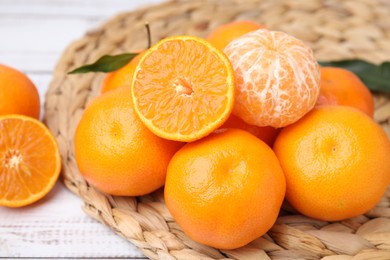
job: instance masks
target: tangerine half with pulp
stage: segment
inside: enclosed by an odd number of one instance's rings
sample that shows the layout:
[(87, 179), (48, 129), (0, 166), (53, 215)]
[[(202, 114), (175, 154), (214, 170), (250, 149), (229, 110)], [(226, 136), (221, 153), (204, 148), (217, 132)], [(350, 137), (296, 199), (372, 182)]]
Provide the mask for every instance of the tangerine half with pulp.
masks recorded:
[(0, 205), (10, 207), (18, 207), (25, 206), (37, 201), (45, 196), (54, 186), (59, 176), (61, 167), (61, 160), (56, 140), (52, 134), (46, 126), (36, 119), (22, 115), (6, 115), (0, 117)]
[(233, 108), (234, 98), (234, 84), (233, 71), (230, 63), (226, 56), (208, 42), (200, 38), (191, 36), (177, 36), (164, 39), (146, 51), (142, 56), (134, 73), (133, 81), (131, 85), (134, 108), (142, 122), (155, 134), (166, 139), (188, 142), (197, 140), (209, 134), (223, 124), (228, 118)]

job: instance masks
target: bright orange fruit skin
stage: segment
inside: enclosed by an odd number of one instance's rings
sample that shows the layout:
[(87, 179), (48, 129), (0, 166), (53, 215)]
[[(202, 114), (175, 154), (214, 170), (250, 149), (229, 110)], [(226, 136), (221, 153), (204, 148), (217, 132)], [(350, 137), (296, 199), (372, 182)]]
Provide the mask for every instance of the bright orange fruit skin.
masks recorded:
[(206, 136), (222, 125), (228, 118), (233, 108), (234, 100), (234, 84), (233, 71), (230, 63), (225, 54), (203, 39), (192, 36), (174, 36), (162, 40), (148, 50), (143, 54), (134, 74), (133, 81), (131, 85), (134, 108), (141, 121), (155, 134), (166, 139), (184, 142), (191, 142)]
[(246, 123), (241, 119), (235, 115), (231, 114), (227, 121), (220, 127), (223, 128), (236, 128), (244, 130), (252, 134), (260, 139), (270, 146), (272, 147), (273, 144), (280, 130), (272, 127), (259, 127), (254, 125), (250, 125)]
[(122, 86), (126, 86), (130, 87), (134, 73), (135, 70), (138, 64), (138, 63), (142, 56), (142, 52), (138, 52), (140, 53), (132, 59), (128, 64), (116, 71), (107, 74), (104, 79), (102, 88), (101, 89), (100, 93), (102, 94), (110, 90), (115, 89)]
[(19, 114), (29, 116), (34, 118), (39, 119), (40, 113), (40, 100), (38, 90), (32, 82), (26, 75), (19, 71), (13, 68), (0, 64), (0, 115), (15, 114)]
[(130, 88), (124, 86), (108, 92), (94, 99), (86, 109), (77, 127), (74, 140), (75, 156), (78, 168), (87, 181), (100, 190), (109, 194), (121, 196), (137, 196), (149, 193), (163, 186), (165, 179), (167, 166), (174, 153), (180, 148), (182, 144), (157, 137), (145, 127), (135, 114), (131, 98)]
[(321, 74), (320, 93), (317, 101), (317, 105), (342, 105), (354, 107), (364, 112), (372, 118), (374, 114), (374, 100), (372, 95), (368, 88), (364, 84), (353, 72), (341, 68), (331, 67), (321, 67), (320, 70)]
[(258, 29), (265, 28), (265, 27), (252, 21), (248, 20), (239, 20), (241, 21), (236, 21), (222, 25), (218, 27), (214, 30), (210, 32), (206, 39), (213, 45), (218, 49), (223, 50), (226, 46), (229, 43), (233, 40), (247, 33)]
[(187, 144), (174, 155), (168, 167), (165, 189), (165, 201), (168, 209), (178, 224), (189, 237), (200, 243), (222, 249), (233, 249), (243, 246), (267, 232), (272, 226), (276, 220), (285, 194), (285, 178), (278, 160), (270, 147), (262, 141), (246, 131), (235, 129), (223, 129), (211, 134), (203, 139)]
[(345, 106), (323, 106), (314, 109), (296, 123), (283, 129), (278, 136), (274, 145), (274, 151), (279, 159), (286, 176), (287, 187), (286, 198), (296, 210), (307, 216), (327, 221), (337, 221), (357, 216), (370, 210), (376, 205), (387, 189), (390, 179), (390, 142), (383, 129), (368, 116), (357, 109)]
[(36, 119), (22, 115), (5, 115), (0, 117), (0, 205), (10, 207), (20, 207), (32, 204), (45, 196), (53, 188), (60, 174), (61, 166), (61, 159), (57, 143), (54, 137), (46, 126)]

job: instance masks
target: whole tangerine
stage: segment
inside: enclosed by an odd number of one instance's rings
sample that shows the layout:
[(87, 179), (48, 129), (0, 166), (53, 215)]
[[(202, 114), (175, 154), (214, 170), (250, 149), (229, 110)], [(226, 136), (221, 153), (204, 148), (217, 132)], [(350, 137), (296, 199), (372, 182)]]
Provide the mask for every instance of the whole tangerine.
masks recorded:
[(241, 119), (235, 115), (231, 114), (228, 119), (221, 127), (222, 128), (236, 128), (244, 130), (252, 134), (260, 139), (270, 146), (272, 147), (273, 144), (280, 130), (269, 126), (263, 127), (256, 126), (254, 125), (250, 125), (246, 123)]
[(240, 247), (265, 234), (272, 226), (276, 220), (285, 194), (285, 178), (278, 160), (270, 147), (262, 141), (246, 131), (238, 129), (222, 129), (200, 140), (187, 144), (174, 155), (168, 167), (165, 189), (165, 201), (168, 209), (178, 224), (189, 237), (200, 243), (222, 249), (232, 249)]
[(120, 87), (95, 98), (88, 106), (84, 112), (76, 130), (74, 140), (75, 157), (79, 170), (86, 180), (101, 191), (112, 195), (125, 196), (139, 196), (152, 192), (164, 185), (167, 166), (172, 156), (183, 144), (163, 139), (150, 132), (137, 117), (134, 111), (131, 96), (131, 91), (129, 87)]
[(352, 72), (345, 69), (334, 67), (321, 67), (320, 70), (321, 74), (320, 93), (316, 105), (340, 105), (351, 106), (359, 109), (371, 117), (374, 115), (374, 100), (372, 94), (363, 82)]
[(14, 114), (18, 114), (32, 117), (39, 120), (40, 114), (40, 100), (38, 91), (36, 87), (30, 79), (25, 74), (18, 70), (5, 65), (0, 64), (0, 115)]
[(388, 187), (390, 179), (390, 142), (383, 129), (368, 116), (357, 109), (345, 106), (323, 106), (314, 109), (297, 122), (281, 130), (274, 144), (274, 151), (279, 159), (286, 176), (287, 187), (286, 198), (295, 209), (307, 216), (327, 221), (337, 221), (357, 216), (366, 212), (373, 208), (383, 195)]
[(109, 73), (105, 76), (102, 87), (100, 91), (101, 94), (105, 93), (110, 90), (118, 88), (123, 86), (127, 86), (130, 87), (133, 78), (134, 72), (142, 56), (142, 52), (140, 51), (136, 51), (133, 53), (138, 53), (130, 62), (118, 70)]
[(235, 21), (221, 25), (216, 28), (210, 32), (206, 38), (209, 42), (217, 48), (223, 50), (226, 46), (228, 44), (233, 40), (249, 32), (254, 31), (258, 29), (265, 28), (264, 26), (250, 20), (238, 20), (240, 21)]

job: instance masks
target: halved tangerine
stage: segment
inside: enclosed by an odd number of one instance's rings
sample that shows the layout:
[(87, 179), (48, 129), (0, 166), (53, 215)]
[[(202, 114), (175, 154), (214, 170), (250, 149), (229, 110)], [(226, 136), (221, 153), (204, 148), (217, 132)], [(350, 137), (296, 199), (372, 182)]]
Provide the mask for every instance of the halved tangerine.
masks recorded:
[(132, 84), (132, 96), (135, 110), (143, 123), (155, 134), (166, 139), (188, 142), (202, 138), (221, 126), (228, 118), (233, 108), (234, 100), (234, 85), (233, 70), (229, 60), (223, 53), (201, 38), (190, 36), (177, 36), (164, 39), (144, 53), (134, 73)]
[(39, 121), (30, 117), (19, 115), (8, 115), (0, 117), (0, 205), (11, 207), (19, 207), (28, 205), (42, 198), (51, 190), (59, 176), (61, 167), (61, 161), (57, 143), (55, 139), (47, 127)]

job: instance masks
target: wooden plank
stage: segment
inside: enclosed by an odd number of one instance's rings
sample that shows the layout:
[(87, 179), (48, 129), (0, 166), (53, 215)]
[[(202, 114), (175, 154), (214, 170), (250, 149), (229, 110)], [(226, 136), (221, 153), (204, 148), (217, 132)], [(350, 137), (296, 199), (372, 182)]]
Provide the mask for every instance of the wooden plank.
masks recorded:
[(49, 20), (44, 19), (26, 18), (20, 19), (19, 16), (5, 18), (0, 16), (0, 35), (7, 35), (7, 37), (2, 37), (0, 44), (0, 60), (1, 62), (25, 71), (30, 71), (51, 72), (64, 49), (73, 41), (83, 36), (87, 30), (95, 27), (100, 23), (84, 19), (67, 19), (61, 18)]
[(50, 53), (51, 52), (44, 53), (40, 53), (32, 51), (26, 51), (4, 52), (0, 51), (0, 63), (8, 65), (26, 73), (46, 73), (50, 75), (58, 60), (61, 54), (60, 52), (56, 52)]
[(105, 20), (119, 12), (130, 11), (140, 7), (156, 3), (162, 2), (162, 0), (153, 0), (135, 1), (77, 0), (0, 0), (0, 35), (7, 37), (1, 37), (0, 46), (0, 62), (25, 71), (30, 71), (51, 72), (64, 49), (73, 41), (83, 36), (85, 32), (97, 27)]
[(129, 11), (150, 5), (150, 4), (161, 3), (163, 0), (147, 0), (137, 1), (133, 0), (129, 1), (121, 0), (48, 0), (0, 0), (0, 16), (14, 16), (14, 15), (42, 18), (54, 17), (57, 18), (63, 16), (75, 18), (81, 17), (91, 19), (103, 19), (120, 12)]
[(137, 250), (135, 246), (118, 236), (107, 227), (87, 216), (81, 209), (82, 201), (64, 187), (62, 183), (58, 183), (55, 187), (47, 196), (37, 203), (23, 208), (16, 209), (0, 208), (0, 257), (39, 257), (43, 258), (62, 257), (115, 258), (133, 257), (141, 258), (144, 256)]

